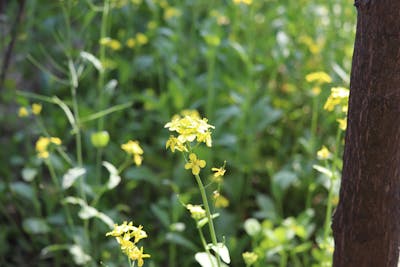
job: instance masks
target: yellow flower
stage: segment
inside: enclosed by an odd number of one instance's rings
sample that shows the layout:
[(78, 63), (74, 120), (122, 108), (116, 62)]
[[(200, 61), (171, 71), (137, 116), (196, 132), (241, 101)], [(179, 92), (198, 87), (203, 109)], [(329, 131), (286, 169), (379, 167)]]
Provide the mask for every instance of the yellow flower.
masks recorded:
[(148, 43), (148, 37), (142, 33), (137, 33), (136, 36), (136, 41), (139, 45), (143, 45), (147, 43)]
[(221, 195), (218, 191), (214, 191), (213, 193), (214, 205), (217, 208), (225, 208), (229, 206), (229, 200), (225, 197)]
[(185, 145), (178, 140), (175, 136), (171, 135), (169, 139), (167, 140), (166, 145), (166, 149), (170, 148), (172, 152), (175, 152), (175, 149), (179, 151), (183, 151), (187, 152), (188, 151)]
[(210, 170), (214, 171), (214, 177), (220, 177), (224, 176), (224, 175), (226, 171), (225, 167), (224, 169), (225, 164), (224, 166), (219, 168), (214, 167)]
[(324, 105), (324, 109), (328, 111), (333, 111), (336, 106), (340, 106), (342, 112), (347, 113), (348, 105), (349, 91), (347, 88), (341, 87), (335, 87), (331, 88), (331, 93), (326, 102)]
[(171, 19), (172, 18), (177, 17), (181, 15), (181, 11), (178, 9), (173, 7), (169, 7), (165, 9), (164, 14), (164, 19), (167, 20)]
[(120, 42), (117, 40), (107, 37), (100, 39), (99, 43), (102, 45), (103, 45), (112, 49), (113, 50), (117, 50), (121, 49), (122, 46)]
[(333, 82), (330, 76), (326, 73), (321, 71), (322, 72), (314, 72), (307, 75), (306, 76), (306, 81), (309, 82), (327, 83)]
[(136, 246), (131, 250), (130, 250), (128, 255), (130, 259), (134, 261), (137, 260), (138, 264), (139, 267), (143, 266), (144, 262), (143, 258), (149, 258), (151, 257), (150, 254), (143, 254), (143, 248), (142, 246), (139, 250)]
[(134, 48), (136, 43), (136, 40), (133, 38), (129, 38), (126, 42), (126, 46), (128, 46), (130, 48)]
[(194, 220), (199, 220), (205, 217), (206, 215), (206, 211), (199, 205), (197, 205), (187, 204), (186, 207), (189, 211), (191, 214), (192, 218), (196, 219)]
[(324, 146), (317, 152), (317, 155), (318, 159), (323, 160), (327, 159), (331, 157), (331, 152), (326, 148), (328, 147)]
[(27, 117), (29, 114), (28, 110), (26, 110), (28, 109), (24, 107), (20, 107), (18, 111), (18, 116), (21, 117)]
[(200, 169), (205, 167), (206, 166), (206, 162), (203, 160), (198, 159), (196, 155), (193, 153), (192, 152), (189, 156), (189, 162), (186, 163), (184, 167), (186, 168), (184, 169), (192, 169), (192, 171), (193, 175), (197, 175), (200, 173)]
[(32, 112), (34, 115), (38, 115), (40, 114), (42, 109), (42, 105), (37, 103), (33, 103), (32, 106)]
[(169, 128), (170, 131), (175, 131), (179, 134), (177, 138), (181, 144), (193, 142), (196, 138), (198, 142), (204, 142), (207, 146), (212, 147), (212, 142), (210, 128), (216, 128), (206, 122), (208, 122), (206, 118), (201, 119), (197, 112), (198, 111), (185, 111), (181, 113), (183, 113), (183, 117), (177, 115), (172, 118), (172, 120), (165, 125), (165, 128)]
[(233, 3), (237, 4), (241, 4), (242, 3), (248, 5), (252, 4), (252, 0), (233, 0)]
[(143, 157), (141, 155), (143, 154), (143, 150), (140, 146), (138, 141), (129, 140), (127, 143), (121, 145), (121, 148), (128, 154), (133, 156), (133, 160), (137, 166), (138, 166), (142, 164)]
[(244, 252), (242, 255), (244, 261), (246, 265), (246, 266), (250, 266), (256, 262), (258, 258), (258, 255), (256, 253), (252, 252)]
[(347, 119), (345, 118), (341, 119), (339, 119), (335, 120), (339, 123), (339, 128), (344, 131), (346, 130), (347, 126)]
[(60, 139), (56, 137), (49, 137), (51, 138), (45, 137), (40, 137), (37, 141), (35, 147), (38, 154), (38, 157), (41, 158), (45, 159), (49, 157), (48, 147), (50, 143), (52, 143), (56, 145), (61, 145), (61, 143), (62, 143)]

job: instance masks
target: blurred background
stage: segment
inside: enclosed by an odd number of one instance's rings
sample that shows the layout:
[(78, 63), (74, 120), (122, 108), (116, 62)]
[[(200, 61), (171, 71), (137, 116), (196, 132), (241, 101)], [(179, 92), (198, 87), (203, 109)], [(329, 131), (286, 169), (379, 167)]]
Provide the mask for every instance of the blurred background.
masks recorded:
[[(194, 177), (184, 167), (185, 160), (180, 154), (167, 151), (164, 146), (170, 134), (164, 126), (174, 115), (186, 110), (196, 110), (213, 126), (211, 148), (199, 147), (198, 152), (208, 165), (201, 174), (210, 198), (216, 188), (223, 198), (211, 208), (220, 215), (214, 220), (219, 238), (229, 248), (232, 266), (246, 266), (241, 253), (254, 252), (258, 257), (247, 266), (331, 266), (333, 244), (329, 226), (330, 217), (338, 199), (344, 127), (336, 121), (344, 118), (343, 109), (329, 109), (325, 104), (333, 88), (348, 87), (354, 39), (356, 12), (351, 1), (297, 0), (227, 0), (223, 1), (167, 0), (15, 0), (0, 2), (0, 51), (1, 55), (0, 106), (0, 266), (128, 266), (116, 241), (105, 236), (110, 229), (110, 218), (116, 223), (132, 221), (143, 226), (149, 237), (141, 242), (151, 258), (145, 260), (144, 266), (199, 266), (193, 255), (202, 249), (195, 224), (182, 203), (200, 203), (200, 197)], [(144, 151), (142, 164), (130, 163), (120, 145), (136, 139)], [(225, 160), (227, 170), (222, 181), (214, 182), (210, 168), (223, 166)], [(58, 137), (47, 143), (48, 157), (41, 157), (37, 142), (42, 137)], [(101, 165), (102, 160), (110, 163), (117, 171), (108, 166)]]

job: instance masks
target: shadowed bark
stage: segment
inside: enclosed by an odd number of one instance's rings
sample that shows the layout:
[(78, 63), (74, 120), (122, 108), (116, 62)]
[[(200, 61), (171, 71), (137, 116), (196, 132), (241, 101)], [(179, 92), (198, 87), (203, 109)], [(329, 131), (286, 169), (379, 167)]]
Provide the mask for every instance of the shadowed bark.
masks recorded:
[(400, 232), (400, 0), (360, 0), (355, 2), (358, 14), (356, 36), (351, 76), (348, 121), (348, 126), (345, 142), (342, 181), (340, 192), (340, 200), (333, 219), (333, 230), (335, 242), (335, 247), (333, 267), (361, 267), (365, 266), (378, 267), (397, 267), (399, 260)]

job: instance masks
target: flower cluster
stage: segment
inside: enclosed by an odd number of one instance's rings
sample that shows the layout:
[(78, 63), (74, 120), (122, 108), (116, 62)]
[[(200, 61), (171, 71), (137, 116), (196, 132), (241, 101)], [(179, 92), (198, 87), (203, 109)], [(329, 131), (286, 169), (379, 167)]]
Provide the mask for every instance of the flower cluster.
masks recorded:
[(194, 220), (199, 220), (206, 217), (206, 211), (199, 205), (197, 205), (187, 204), (186, 207), (189, 211), (191, 214), (192, 218), (196, 219)]
[(326, 146), (322, 146), (322, 147), (317, 153), (317, 155), (318, 159), (323, 160), (331, 158), (332, 154), (331, 153)]
[(138, 141), (129, 140), (127, 143), (121, 145), (121, 147), (128, 155), (132, 155), (133, 156), (133, 160), (137, 166), (140, 166), (142, 164), (143, 156), (142, 158), (143, 152), (143, 150), (140, 146)]
[(187, 152), (191, 142), (196, 140), (200, 143), (205, 143), (208, 147), (212, 147), (211, 133), (210, 129), (214, 129), (215, 127), (207, 123), (209, 121), (205, 118), (201, 119), (197, 111), (184, 111), (182, 116), (178, 115), (174, 116), (172, 120), (164, 126), (173, 132), (177, 132), (178, 136), (171, 135), (169, 139), (166, 144), (166, 148), (170, 148), (173, 153), (175, 150), (183, 151)]
[(144, 262), (143, 258), (148, 258), (151, 256), (148, 254), (143, 254), (143, 247), (138, 248), (137, 243), (142, 239), (147, 238), (146, 232), (142, 230), (142, 226), (137, 227), (133, 226), (132, 222), (127, 223), (126, 221), (120, 225), (114, 224), (114, 230), (110, 232), (106, 233), (106, 236), (111, 236), (115, 237), (117, 241), (120, 245), (122, 252), (126, 254), (129, 258), (129, 259), (133, 261), (137, 261), (139, 267), (143, 266)]
[(332, 79), (327, 73), (320, 71), (316, 72), (313, 72), (308, 74), (305, 78), (307, 82), (315, 84), (315, 85), (312, 89), (311, 93), (315, 96), (319, 95), (321, 91), (321, 85), (327, 83), (331, 83), (332, 81)]
[(30, 112), (34, 115), (38, 115), (40, 114), (42, 109), (42, 105), (37, 103), (33, 103), (30, 109), (30, 111), (28, 108), (24, 107), (20, 107), (18, 111), (18, 116), (21, 117), (25, 117), (29, 116)]
[(339, 128), (343, 130), (345, 130), (347, 126), (346, 116), (348, 111), (348, 109), (349, 89), (342, 87), (335, 87), (331, 88), (331, 93), (328, 98), (324, 105), (324, 109), (328, 111), (333, 111), (337, 106), (339, 111), (344, 114), (344, 118), (336, 119), (339, 124)]
[(37, 141), (35, 147), (39, 158), (46, 159), (49, 157), (48, 147), (50, 144), (61, 145), (61, 143), (62, 143), (60, 139), (56, 137), (40, 137)]

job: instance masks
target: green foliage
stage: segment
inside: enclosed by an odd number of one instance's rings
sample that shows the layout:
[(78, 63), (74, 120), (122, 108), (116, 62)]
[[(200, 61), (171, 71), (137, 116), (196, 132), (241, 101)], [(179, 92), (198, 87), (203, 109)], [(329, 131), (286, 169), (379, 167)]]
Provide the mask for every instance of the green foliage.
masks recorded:
[[(245, 266), (241, 254), (251, 250), (259, 256), (253, 266), (330, 266), (332, 240), (329, 225), (331, 212), (337, 201), (343, 134), (335, 120), (343, 118), (341, 111), (327, 112), (323, 107), (332, 87), (348, 86), (354, 34), (355, 11), (349, 1), (286, 1), (266, 0), (237, 4), (233, 1), (93, 0), (36, 1), (26, 1), (23, 23), (19, 24), (11, 63), (2, 89), (0, 111), (1, 135), (0, 204), (0, 266), (121, 266), (127, 263), (116, 242), (105, 237), (113, 223), (128, 221), (144, 225), (148, 236), (145, 249), (151, 256), (143, 266), (199, 266), (194, 257), (203, 245), (197, 238), (197, 228), (182, 203), (200, 203), (201, 198), (191, 173), (184, 169), (184, 159), (164, 149), (170, 132), (163, 127), (174, 115), (186, 109), (196, 109), (214, 125), (212, 151), (199, 147), (196, 153), (207, 162), (207, 167), (221, 166), (226, 159), (227, 170), (220, 191), (230, 202), (227, 208), (212, 207), (212, 212), (220, 214), (214, 221), (218, 238), (229, 250), (231, 266)], [(18, 8), (18, 1), (11, 1), (2, 15), (1, 52), (11, 42), (13, 17)], [(62, 144), (49, 143), (46, 148), (50, 154), (47, 159), (39, 159), (35, 142), (41, 137), (60, 137)], [(323, 70), (333, 78), (331, 83), (306, 82), (306, 74)], [(144, 154), (126, 153), (120, 148), (130, 140), (138, 140)], [(208, 196), (213, 194), (212, 174), (205, 172), (202, 177)], [(317, 160), (317, 152), (324, 144), (332, 153), (331, 158)], [(39, 115), (34, 113), (33, 103), (40, 103), (43, 107)], [(26, 109), (27, 117), (17, 117), (20, 106)], [(143, 157), (142, 165), (135, 166), (134, 157)]]

